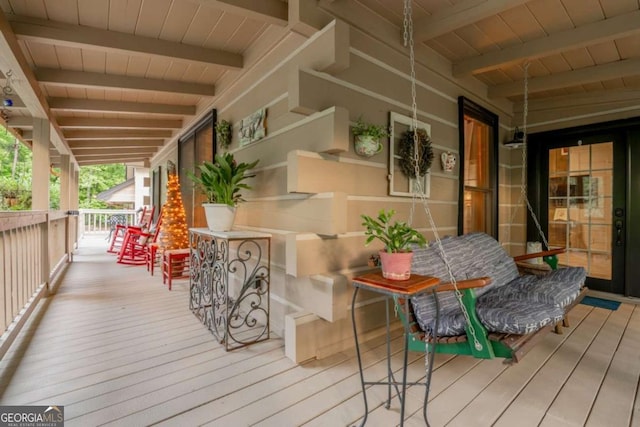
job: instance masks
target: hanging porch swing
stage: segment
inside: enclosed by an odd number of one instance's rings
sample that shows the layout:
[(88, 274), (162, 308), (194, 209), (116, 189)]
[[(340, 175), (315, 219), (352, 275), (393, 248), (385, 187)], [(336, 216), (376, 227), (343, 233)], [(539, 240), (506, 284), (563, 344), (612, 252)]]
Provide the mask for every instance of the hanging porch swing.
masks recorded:
[[(421, 201), (435, 239), (429, 247), (414, 249), (412, 273), (439, 278), (442, 284), (432, 292), (415, 295), (407, 305), (401, 297), (394, 296), (396, 310), (409, 333), (408, 344), (410, 350), (426, 352), (426, 389), (424, 415), (426, 421), (426, 409), (435, 353), (463, 355), (486, 359), (503, 358), (510, 362), (516, 362), (547, 333), (555, 329), (561, 333), (561, 325), (568, 326), (566, 313), (583, 298), (587, 290), (584, 286), (586, 271), (581, 267), (557, 268), (557, 254), (563, 252), (562, 248), (549, 250), (547, 239), (527, 198), (525, 169), (526, 161), (526, 124), (528, 104), (528, 63), (525, 67), (525, 91), (522, 140), (523, 164), (520, 203), (526, 205), (544, 244), (545, 251), (511, 258), (498, 241), (484, 233), (472, 233), (460, 236), (440, 238), (420, 179), (413, 180), (414, 189), (409, 221), (411, 225), (416, 207)], [(412, 121), (415, 176), (420, 175), (417, 143), (419, 143), (416, 93), (416, 81), (411, 0), (404, 0), (404, 37), (409, 49), (411, 77)], [(519, 276), (516, 261), (541, 257), (551, 266), (551, 271), (543, 276), (531, 275)]]

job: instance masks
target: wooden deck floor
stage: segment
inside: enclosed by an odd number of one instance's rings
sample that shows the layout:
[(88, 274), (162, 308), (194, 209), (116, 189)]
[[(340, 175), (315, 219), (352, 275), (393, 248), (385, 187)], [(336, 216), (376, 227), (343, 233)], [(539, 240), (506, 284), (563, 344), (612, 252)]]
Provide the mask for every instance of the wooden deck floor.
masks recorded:
[[(355, 355), (353, 350), (298, 366), (284, 356), (283, 340), (277, 337), (244, 349), (226, 353), (187, 308), (187, 282), (174, 282), (174, 291), (168, 292), (157, 275), (151, 278), (144, 267), (121, 266), (104, 252), (105, 242), (83, 239), (81, 246), (56, 295), (45, 300), (0, 365), (0, 404), (49, 404), (65, 405), (66, 426), (120, 425), (213, 426), (345, 426), (360, 422), (364, 410)], [(431, 426), (471, 426), (640, 426), (637, 391), (640, 374), (640, 308), (624, 303), (616, 312), (580, 304), (571, 314), (572, 327), (563, 335), (550, 334), (517, 365), (504, 365), (501, 360), (482, 361), (466, 357), (437, 356), (429, 409)], [(374, 386), (369, 391), (370, 410), (368, 426), (397, 426), (400, 405), (394, 400), (389, 411), (383, 407), (386, 387)], [(384, 339), (375, 339), (364, 344), (363, 361), (368, 379), (382, 379), (386, 373)], [(413, 387), (407, 399), (407, 426), (422, 426), (421, 404), (424, 388)], [(410, 375), (415, 380), (424, 375), (424, 356), (411, 354)], [(394, 369), (400, 367), (401, 336), (396, 336), (392, 342)]]

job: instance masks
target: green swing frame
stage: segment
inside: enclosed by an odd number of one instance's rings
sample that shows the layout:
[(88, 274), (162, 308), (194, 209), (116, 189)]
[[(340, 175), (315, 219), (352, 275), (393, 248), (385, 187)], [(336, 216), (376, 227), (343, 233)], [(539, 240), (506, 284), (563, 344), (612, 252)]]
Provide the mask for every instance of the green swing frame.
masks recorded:
[[(434, 292), (454, 291), (456, 287), (461, 294), (461, 301), (468, 314), (468, 323), (465, 329), (466, 334), (454, 337), (427, 337), (424, 331), (419, 328), (409, 303), (409, 314), (405, 310), (405, 300), (397, 295), (393, 297), (395, 308), (402, 323), (409, 332), (408, 347), (410, 351), (472, 356), (476, 358), (487, 359), (502, 358), (517, 362), (538, 342), (548, 333), (555, 329), (556, 333), (562, 333), (561, 326), (569, 327), (566, 316), (561, 325), (550, 324), (529, 334), (522, 335), (488, 332), (476, 314), (476, 305), (477, 297), (475, 289), (487, 286), (492, 280), (487, 277), (458, 281), (455, 286), (448, 282), (437, 287)], [(514, 257), (515, 262), (529, 259), (543, 257), (544, 261), (554, 270), (558, 268), (558, 261), (557, 254), (562, 253), (566, 249), (556, 249), (548, 251)], [(565, 314), (582, 300), (587, 290), (585, 286), (573, 303), (566, 307)]]

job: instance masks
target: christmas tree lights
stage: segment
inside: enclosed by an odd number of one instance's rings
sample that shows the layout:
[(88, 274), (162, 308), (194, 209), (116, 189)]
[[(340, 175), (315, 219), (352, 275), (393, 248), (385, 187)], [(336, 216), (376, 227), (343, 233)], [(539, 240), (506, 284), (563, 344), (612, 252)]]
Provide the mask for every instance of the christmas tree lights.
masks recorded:
[(188, 234), (185, 210), (182, 200), (178, 175), (173, 171), (168, 172), (167, 193), (167, 200), (163, 207), (163, 221), (162, 219), (159, 247), (161, 251), (166, 250), (183, 249), (188, 248)]

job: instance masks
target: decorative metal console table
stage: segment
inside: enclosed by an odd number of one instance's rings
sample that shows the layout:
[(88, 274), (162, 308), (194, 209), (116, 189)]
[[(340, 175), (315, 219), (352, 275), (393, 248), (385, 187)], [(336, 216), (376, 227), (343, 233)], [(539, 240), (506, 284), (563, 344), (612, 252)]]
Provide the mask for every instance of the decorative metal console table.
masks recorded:
[(270, 280), (270, 234), (246, 231), (215, 232), (204, 228), (190, 229), (191, 265), (189, 307), (227, 351), (268, 339), (270, 335), (269, 314), (270, 302), (269, 298)]
[[(405, 306), (405, 313), (409, 312), (409, 301), (410, 297), (422, 292), (434, 291), (441, 281), (437, 278), (412, 274), (410, 279), (402, 281), (391, 280), (383, 278), (381, 272), (375, 272), (356, 277), (352, 279), (354, 290), (351, 309), (353, 330), (365, 409), (364, 417), (359, 427), (365, 426), (368, 416), (367, 385), (386, 385), (388, 389), (388, 396), (386, 404), (386, 409), (390, 407), (393, 386), (400, 401), (400, 426), (404, 426), (405, 404), (405, 399), (407, 385), (422, 385), (426, 386), (423, 410), (425, 421), (429, 426), (427, 419), (426, 408), (430, 378), (426, 378), (424, 383), (407, 383), (408, 348), (410, 331), (408, 327), (408, 322), (404, 322), (405, 326), (404, 335), (404, 353), (402, 375), (402, 381), (396, 381), (391, 366), (390, 331), (389, 298), (399, 298)], [(386, 297), (386, 324), (387, 346), (387, 381), (365, 381), (359, 345), (355, 311), (356, 299), (359, 289), (363, 289), (381, 294)]]

